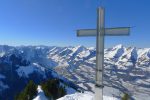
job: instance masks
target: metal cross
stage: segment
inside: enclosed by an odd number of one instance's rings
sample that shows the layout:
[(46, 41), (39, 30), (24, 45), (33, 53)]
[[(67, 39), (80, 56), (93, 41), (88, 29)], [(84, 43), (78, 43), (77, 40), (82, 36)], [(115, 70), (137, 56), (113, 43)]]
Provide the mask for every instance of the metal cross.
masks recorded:
[(96, 73), (95, 90), (95, 100), (103, 100), (103, 75), (104, 59), (104, 37), (105, 35), (112, 36), (129, 35), (130, 29), (130, 27), (125, 27), (109, 28), (105, 28), (105, 11), (103, 7), (99, 7), (101, 8), (98, 8), (97, 13), (97, 29), (83, 29), (77, 30), (77, 36), (81, 37), (86, 36), (95, 36), (97, 37), (96, 44)]

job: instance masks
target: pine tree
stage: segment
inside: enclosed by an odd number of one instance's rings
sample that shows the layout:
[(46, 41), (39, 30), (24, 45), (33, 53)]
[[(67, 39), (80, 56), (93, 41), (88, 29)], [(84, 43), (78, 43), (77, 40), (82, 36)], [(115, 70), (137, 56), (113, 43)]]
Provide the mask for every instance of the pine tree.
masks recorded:
[(61, 86), (60, 83), (61, 82), (57, 79), (51, 79), (53, 80), (49, 80), (42, 84), (42, 88), (45, 94), (49, 99), (53, 99), (56, 100), (56, 99), (61, 97), (65, 95), (66, 93), (66, 91), (65, 86)]
[(29, 81), (29, 82), (23, 91), (15, 97), (15, 100), (32, 100), (37, 94), (37, 88), (36, 84), (32, 81)]
[(126, 92), (122, 98), (122, 100), (129, 100), (129, 96)]

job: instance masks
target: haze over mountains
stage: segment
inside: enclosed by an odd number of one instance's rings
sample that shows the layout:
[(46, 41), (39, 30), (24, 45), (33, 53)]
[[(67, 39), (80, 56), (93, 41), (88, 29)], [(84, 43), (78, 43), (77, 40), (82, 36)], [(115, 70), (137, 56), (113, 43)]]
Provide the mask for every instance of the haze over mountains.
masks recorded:
[[(38, 83), (39, 82), (50, 77), (58, 77), (65, 81), (69, 80), (81, 87), (83, 91), (89, 91), (94, 93), (95, 68), (96, 52), (94, 47), (89, 48), (82, 46), (70, 47), (42, 46), (22, 46), (12, 47), (14, 46), (1, 45), (0, 48), (0, 86), (1, 96), (2, 94), (4, 99), (6, 95), (14, 95), (7, 91), (18, 91), (25, 86), (25, 84), (28, 80), (32, 79)], [(124, 93), (128, 93), (133, 99), (140, 100), (148, 100), (147, 96), (150, 97), (150, 48), (125, 47), (122, 45), (117, 45), (111, 48), (105, 49), (104, 76), (104, 95), (111, 97), (120, 98)], [(14, 87), (14, 85), (16, 82), (20, 85)]]

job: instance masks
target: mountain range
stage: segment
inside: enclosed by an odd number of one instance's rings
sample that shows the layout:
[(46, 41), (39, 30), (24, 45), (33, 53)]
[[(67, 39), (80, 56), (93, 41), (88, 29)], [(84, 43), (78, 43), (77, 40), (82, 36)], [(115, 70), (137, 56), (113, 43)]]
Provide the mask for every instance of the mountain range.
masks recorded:
[[(14, 46), (0, 45), (0, 99), (7, 100), (12, 100), (13, 96), (22, 89), (29, 80), (34, 80), (37, 84), (49, 78), (58, 78), (68, 83), (74, 88), (78, 88), (82, 91), (86, 91), (94, 93), (95, 72), (96, 56), (96, 49), (93, 47), (75, 46), (77, 47), (70, 46), (66, 47), (48, 46)], [(103, 92), (105, 96), (120, 98), (122, 97), (124, 93), (128, 93), (131, 97), (131, 99), (136, 100), (149, 100), (148, 97), (150, 97), (150, 48), (146, 48), (126, 47), (120, 44), (115, 46), (111, 48), (104, 49), (104, 77), (103, 75), (104, 90)]]

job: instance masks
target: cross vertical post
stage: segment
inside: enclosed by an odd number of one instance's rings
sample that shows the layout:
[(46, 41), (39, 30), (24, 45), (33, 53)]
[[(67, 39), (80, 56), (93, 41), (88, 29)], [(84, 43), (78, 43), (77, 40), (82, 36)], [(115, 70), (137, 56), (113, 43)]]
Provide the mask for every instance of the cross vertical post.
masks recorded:
[(103, 70), (104, 54), (104, 35), (105, 31), (104, 26), (105, 26), (104, 19), (105, 13), (104, 8), (100, 7), (102, 8), (98, 8), (97, 11), (98, 16), (97, 17), (97, 38), (96, 42), (97, 40), (96, 45), (96, 78), (95, 91), (97, 91), (95, 94), (95, 99), (98, 100), (101, 98), (102, 100), (103, 88)]

